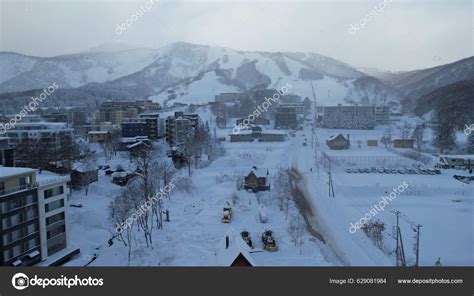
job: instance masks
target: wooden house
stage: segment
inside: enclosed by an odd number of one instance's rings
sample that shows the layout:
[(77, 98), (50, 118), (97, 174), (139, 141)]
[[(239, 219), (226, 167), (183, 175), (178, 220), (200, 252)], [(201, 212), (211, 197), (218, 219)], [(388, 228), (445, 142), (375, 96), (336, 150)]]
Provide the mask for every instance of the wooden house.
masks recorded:
[(266, 170), (256, 169), (258, 168), (254, 166), (251, 172), (245, 177), (244, 184), (244, 189), (247, 190), (252, 190), (253, 192), (266, 191), (270, 190), (270, 187), (268, 179), (269, 172)]
[(349, 136), (346, 138), (341, 134), (337, 134), (330, 137), (330, 138), (326, 140), (326, 143), (331, 150), (340, 150), (349, 149), (350, 145)]

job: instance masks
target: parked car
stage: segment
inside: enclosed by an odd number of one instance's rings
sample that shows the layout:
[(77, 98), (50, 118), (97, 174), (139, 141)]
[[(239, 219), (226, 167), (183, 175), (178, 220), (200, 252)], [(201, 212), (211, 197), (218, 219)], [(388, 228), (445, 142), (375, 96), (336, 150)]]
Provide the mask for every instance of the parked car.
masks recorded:
[(372, 167), (370, 171), (372, 172), (370, 173), (377, 173), (377, 168), (373, 167)]
[(344, 171), (346, 171), (346, 173), (352, 173), (352, 169), (350, 168), (348, 168)]

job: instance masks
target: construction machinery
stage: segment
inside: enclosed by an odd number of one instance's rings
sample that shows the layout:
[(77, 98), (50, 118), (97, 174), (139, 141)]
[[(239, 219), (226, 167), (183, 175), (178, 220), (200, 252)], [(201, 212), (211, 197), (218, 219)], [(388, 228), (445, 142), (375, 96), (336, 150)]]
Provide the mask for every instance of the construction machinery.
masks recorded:
[(229, 223), (231, 222), (232, 214), (232, 208), (230, 207), (224, 207), (223, 209), (223, 213), (222, 222), (225, 223)]
[(273, 252), (278, 251), (278, 246), (277, 248), (276, 242), (273, 235), (273, 231), (269, 230), (265, 230), (262, 235), (262, 241), (264, 245), (264, 250), (266, 250), (270, 252)]
[(244, 229), (241, 233), (242, 239), (246, 242), (249, 247), (253, 249), (254, 248), (253, 245), (251, 238), (251, 235), (249, 231), (245, 230)]

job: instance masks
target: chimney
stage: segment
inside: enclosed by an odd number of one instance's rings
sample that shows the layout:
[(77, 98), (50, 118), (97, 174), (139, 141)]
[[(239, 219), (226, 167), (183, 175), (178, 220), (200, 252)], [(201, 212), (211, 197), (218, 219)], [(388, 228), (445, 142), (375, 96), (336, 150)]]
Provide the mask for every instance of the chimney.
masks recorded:
[(257, 170), (257, 167), (255, 166), (252, 167), (254, 168), (252, 169)]
[(226, 236), (226, 249), (228, 249), (229, 245), (229, 236)]

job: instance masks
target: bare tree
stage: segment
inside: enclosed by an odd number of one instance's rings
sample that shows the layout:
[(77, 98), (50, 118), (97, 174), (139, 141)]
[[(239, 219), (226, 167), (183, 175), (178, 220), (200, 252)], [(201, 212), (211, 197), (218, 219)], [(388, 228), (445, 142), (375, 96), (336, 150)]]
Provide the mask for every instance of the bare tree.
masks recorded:
[(423, 143), (425, 131), (424, 123), (419, 125), (418, 124), (414, 131), (412, 136), (416, 141), (417, 149), (418, 153), (421, 153), (423, 147)]
[(400, 132), (400, 137), (403, 139), (408, 139), (412, 131), (412, 125), (407, 121), (405, 121), (403, 125), (399, 128)]
[[(132, 248), (132, 229), (135, 223), (133, 220), (129, 219), (134, 212), (134, 206), (133, 202), (129, 197), (126, 191), (121, 191), (117, 197), (113, 200), (109, 206), (109, 217), (114, 228), (114, 236), (125, 245), (128, 249), (128, 264), (130, 264)], [(131, 225), (125, 225), (124, 223), (128, 218), (130, 222), (131, 220)]]
[(390, 124), (386, 129), (384, 133), (384, 134), (381, 139), (381, 142), (387, 149), (390, 145), (392, 140), (393, 134), (393, 128)]
[(302, 238), (304, 231), (304, 222), (300, 215), (297, 214), (292, 216), (288, 227), (288, 231), (290, 235), (291, 239), (295, 244), (295, 246), (303, 244), (302, 243)]

